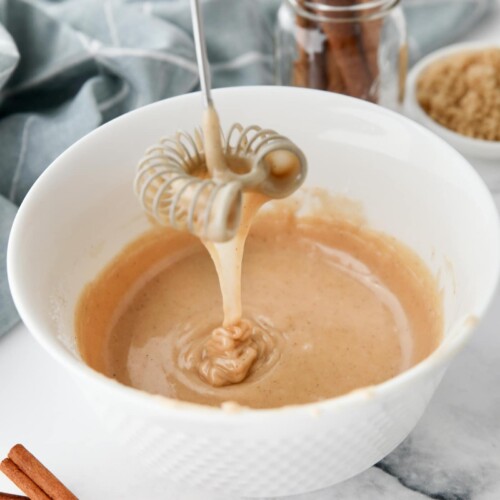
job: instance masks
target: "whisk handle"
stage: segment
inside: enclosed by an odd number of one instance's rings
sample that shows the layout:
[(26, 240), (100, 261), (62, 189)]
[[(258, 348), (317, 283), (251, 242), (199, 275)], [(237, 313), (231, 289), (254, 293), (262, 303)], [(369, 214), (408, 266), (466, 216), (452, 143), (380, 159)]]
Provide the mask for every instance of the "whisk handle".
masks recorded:
[(202, 14), (199, 0), (190, 0), (191, 12), (196, 53), (198, 67), (200, 79), (200, 84), (205, 106), (206, 107), (212, 106), (211, 88), (211, 80), (206, 47)]

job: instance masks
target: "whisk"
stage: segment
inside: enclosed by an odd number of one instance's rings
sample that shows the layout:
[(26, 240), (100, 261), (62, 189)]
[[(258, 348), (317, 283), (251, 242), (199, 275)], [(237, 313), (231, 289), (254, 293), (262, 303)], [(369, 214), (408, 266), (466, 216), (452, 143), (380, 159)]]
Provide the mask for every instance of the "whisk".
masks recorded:
[[(270, 198), (283, 198), (295, 191), (304, 181), (307, 168), (306, 156), (294, 143), (274, 130), (261, 128), (257, 125), (245, 126), (235, 122), (225, 134), (220, 130), (220, 141), (223, 153), (228, 165), (218, 164), (210, 172), (207, 166), (207, 148), (206, 139), (200, 129), (195, 129), (193, 135), (181, 130), (175, 136), (161, 139), (159, 143), (149, 148), (139, 163), (134, 183), (134, 189), (145, 211), (152, 216), (161, 224), (188, 231), (204, 239), (216, 242), (227, 241), (234, 237), (239, 226), (243, 201), (243, 192), (248, 191), (258, 192)], [(193, 28), (203, 101), (206, 110), (213, 109), (210, 80), (199, 0), (191, 0)]]

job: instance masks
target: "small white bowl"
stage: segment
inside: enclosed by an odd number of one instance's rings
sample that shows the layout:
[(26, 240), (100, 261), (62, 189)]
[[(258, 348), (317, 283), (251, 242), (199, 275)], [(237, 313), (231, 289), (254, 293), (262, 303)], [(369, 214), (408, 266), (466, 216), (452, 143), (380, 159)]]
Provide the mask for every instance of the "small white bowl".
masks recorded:
[(436, 352), (415, 367), (381, 384), (321, 402), (266, 410), (244, 410), (236, 413), (159, 397), (125, 386), (94, 371), (83, 362), (75, 348), (74, 307), (82, 289), (120, 249), (150, 226), (131, 189), (137, 159), (161, 136), (173, 134), (178, 128), (192, 130), (202, 115), (200, 94), (190, 94), (159, 102), (127, 114), (99, 128), (73, 145), (42, 174), (21, 205), (11, 232), (7, 261), (9, 281), (18, 312), (33, 335), (77, 380), (106, 425), (128, 447), (145, 481), (153, 481), (158, 489), (174, 481), (235, 496), (275, 497), (320, 489), (353, 476), (376, 463), (396, 447), (416, 425), (451, 360), (463, 346), (492, 298), (500, 271), (500, 237), (497, 211), (488, 189), (468, 162), (445, 142), (416, 123), (376, 105), (337, 94), (289, 87), (245, 87), (215, 90), (214, 95), (225, 128), (235, 121), (273, 128), (301, 145), (309, 160), (308, 186), (319, 186), (362, 203), (370, 226), (398, 238), (416, 251), (439, 279), (445, 307), (445, 337)]
[(431, 64), (438, 60), (450, 55), (461, 52), (480, 50), (493, 47), (500, 48), (499, 42), (468, 42), (451, 45), (442, 49), (433, 52), (425, 57), (412, 68), (408, 76), (407, 87), (407, 93), (405, 103), (405, 110), (407, 115), (425, 126), (440, 136), (464, 155), (473, 158), (489, 159), (490, 160), (500, 159), (500, 141), (489, 141), (471, 138), (455, 132), (441, 125), (431, 118), (420, 105), (417, 99), (417, 94), (416, 90), (418, 80), (423, 71)]

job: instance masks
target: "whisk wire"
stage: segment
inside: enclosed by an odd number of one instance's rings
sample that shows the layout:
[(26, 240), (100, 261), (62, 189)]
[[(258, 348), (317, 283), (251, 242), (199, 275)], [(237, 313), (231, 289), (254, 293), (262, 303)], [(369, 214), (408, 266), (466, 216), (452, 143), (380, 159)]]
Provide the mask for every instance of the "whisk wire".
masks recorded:
[(195, 233), (195, 221), (197, 220), (196, 215), (196, 210), (199, 198), (206, 187), (210, 186), (213, 182), (209, 180), (203, 180), (199, 185), (197, 189), (193, 195), (193, 198), (189, 208), (188, 218), (187, 216), (188, 229), (191, 233)]
[[(187, 230), (203, 238), (215, 241), (226, 241), (235, 235), (241, 212), (241, 195), (244, 190), (259, 191), (271, 197), (281, 197), (283, 191), (288, 193), (302, 183), (305, 175), (306, 161), (301, 151), (285, 137), (270, 129), (263, 129), (256, 125), (244, 127), (239, 123), (234, 123), (225, 136), (221, 129), (222, 146), (227, 156), (243, 158), (250, 163), (250, 170), (238, 173), (229, 169), (217, 180), (207, 178), (208, 172), (205, 159), (202, 134), (196, 128), (193, 135), (183, 132), (176, 133), (175, 137), (162, 138), (159, 143), (150, 147), (138, 165), (134, 185), (134, 189), (145, 211), (151, 215), (161, 224)], [(269, 167), (265, 156), (276, 150), (288, 150), (298, 158), (301, 167), (300, 172), (294, 172), (290, 178), (273, 178), (269, 174)]]

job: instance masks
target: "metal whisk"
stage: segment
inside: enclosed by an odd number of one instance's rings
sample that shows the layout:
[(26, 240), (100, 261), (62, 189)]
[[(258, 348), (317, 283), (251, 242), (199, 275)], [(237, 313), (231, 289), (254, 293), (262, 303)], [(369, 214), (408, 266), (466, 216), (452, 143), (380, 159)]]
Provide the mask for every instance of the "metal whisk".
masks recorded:
[[(287, 138), (272, 130), (253, 125), (245, 127), (235, 122), (224, 135), (221, 130), (221, 141), (224, 155), (230, 167), (218, 168), (213, 178), (207, 167), (203, 134), (197, 128), (192, 135), (180, 130), (174, 137), (161, 139), (159, 143), (148, 149), (139, 164), (134, 183), (135, 191), (145, 211), (156, 219), (159, 223), (190, 232), (204, 239), (217, 242), (227, 241), (235, 235), (239, 225), (244, 191), (259, 192), (271, 198), (283, 198), (295, 191), (304, 181), (307, 168), (306, 158), (301, 150)], [(203, 100), (206, 108), (213, 106), (208, 65), (199, 0), (191, 0), (193, 28)]]

